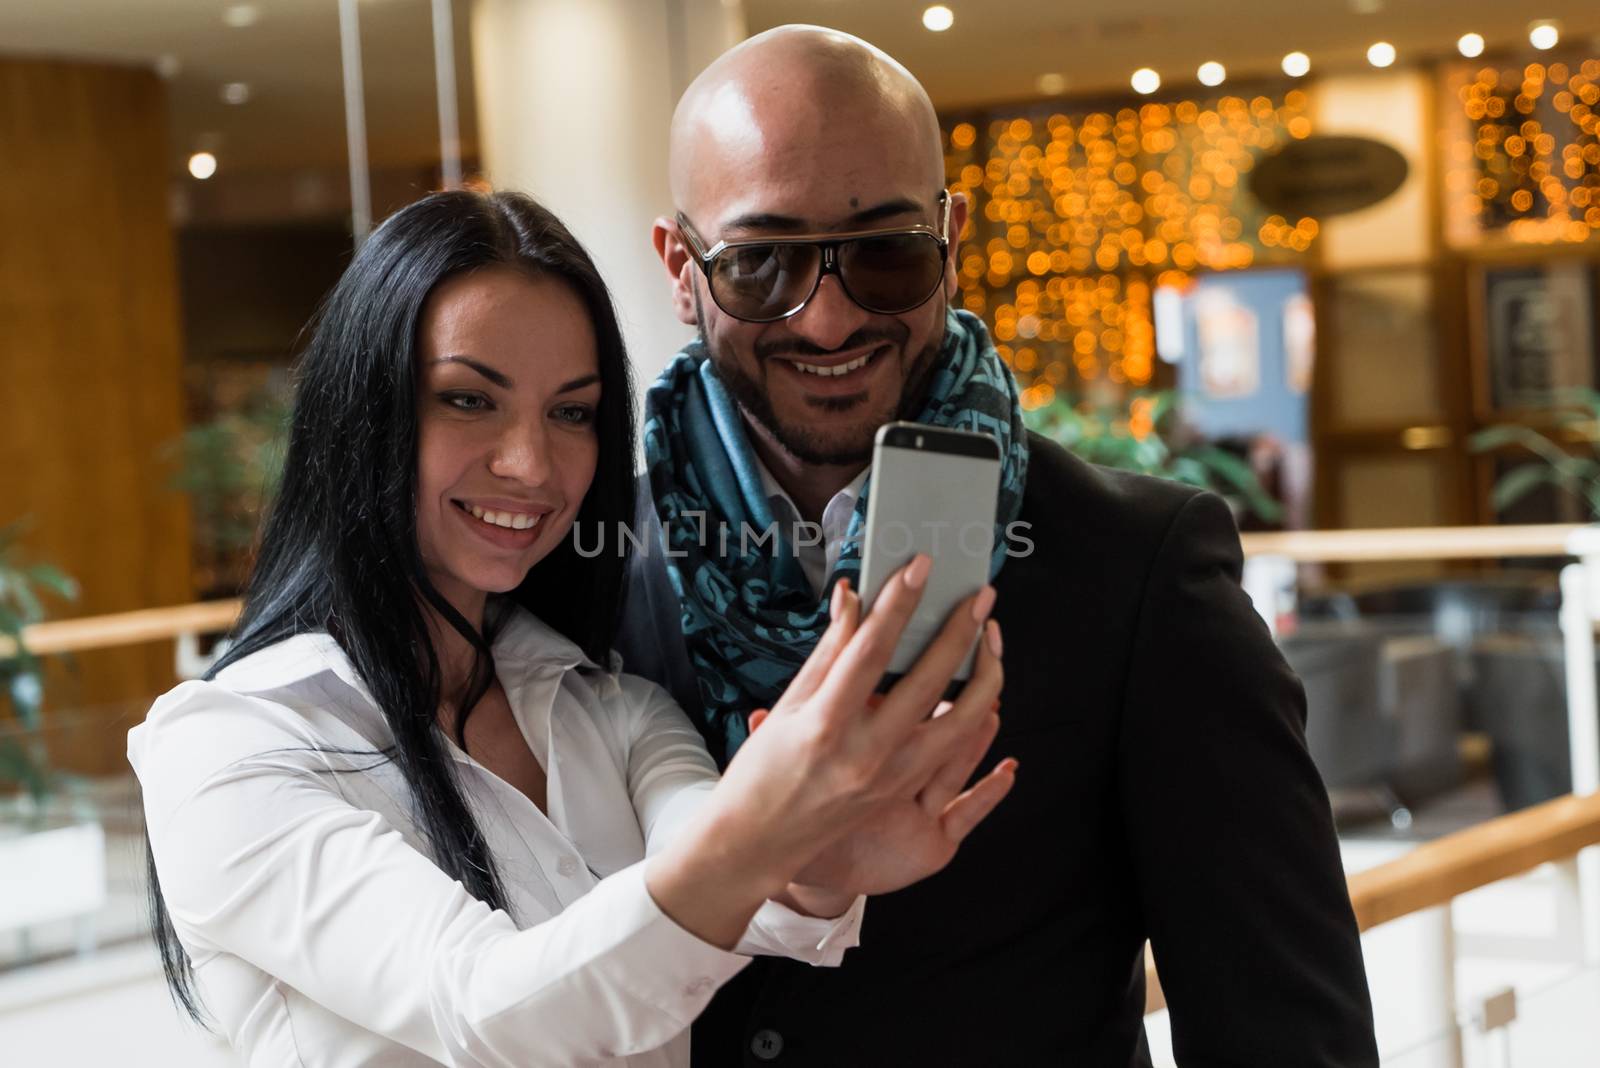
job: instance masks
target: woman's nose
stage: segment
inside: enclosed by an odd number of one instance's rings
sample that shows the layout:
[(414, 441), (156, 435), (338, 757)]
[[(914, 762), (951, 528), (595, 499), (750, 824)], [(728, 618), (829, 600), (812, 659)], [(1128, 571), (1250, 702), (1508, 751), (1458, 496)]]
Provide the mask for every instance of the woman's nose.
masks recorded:
[(538, 485), (547, 481), (551, 473), (551, 462), (548, 437), (541, 425), (512, 427), (498, 443), (490, 462), (491, 473), (497, 476), (513, 479), (529, 485)]

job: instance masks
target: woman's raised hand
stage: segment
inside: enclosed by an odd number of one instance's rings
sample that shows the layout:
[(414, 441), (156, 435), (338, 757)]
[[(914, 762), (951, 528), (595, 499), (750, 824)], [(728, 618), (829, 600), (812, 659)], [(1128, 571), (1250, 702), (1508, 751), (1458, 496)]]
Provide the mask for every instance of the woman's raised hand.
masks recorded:
[[(997, 729), (996, 704), (1001, 685), (998, 627), (987, 620), (994, 594), (989, 587), (960, 605), (916, 664), (880, 701), (873, 695), (926, 583), (931, 561), (921, 555), (887, 582), (870, 616), (861, 620), (859, 598), (843, 583), (836, 584), (829, 628), (789, 687), (739, 751), (708, 803), (705, 818), (653, 861), (646, 878), (660, 906), (683, 926), (712, 942), (732, 946), (762, 900), (786, 895), (803, 906), (843, 895), (899, 888), (947, 864), (962, 838), (999, 802), (1011, 785), (1016, 764), (1007, 761), (969, 791), (961, 791)], [(981, 630), (986, 630), (973, 673), (955, 703), (941, 706), (940, 697)]]

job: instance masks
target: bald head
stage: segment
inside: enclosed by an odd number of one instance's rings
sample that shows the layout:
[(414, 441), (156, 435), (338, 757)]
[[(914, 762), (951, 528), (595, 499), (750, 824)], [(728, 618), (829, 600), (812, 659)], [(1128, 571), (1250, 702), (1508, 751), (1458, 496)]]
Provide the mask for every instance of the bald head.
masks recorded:
[(937, 116), (925, 90), (899, 62), (857, 37), (820, 27), (794, 25), (775, 28), (746, 40), (712, 62), (687, 89), (675, 110), (670, 137), (670, 179), (675, 205), (696, 221), (727, 206), (728, 194), (757, 180), (781, 185), (831, 179), (842, 190), (867, 172), (889, 169), (930, 197), (943, 185), (943, 155)]

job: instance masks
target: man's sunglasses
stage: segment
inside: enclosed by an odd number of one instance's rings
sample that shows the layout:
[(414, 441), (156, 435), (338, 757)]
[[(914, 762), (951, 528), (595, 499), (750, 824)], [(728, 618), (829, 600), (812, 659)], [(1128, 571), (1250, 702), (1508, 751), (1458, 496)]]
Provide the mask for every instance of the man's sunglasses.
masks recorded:
[(864, 309), (875, 314), (898, 315), (924, 304), (937, 290), (944, 275), (951, 197), (941, 190), (938, 228), (923, 223), (901, 228), (723, 241), (708, 249), (681, 212), (675, 219), (706, 277), (711, 298), (724, 313), (749, 323), (778, 321), (798, 313), (814, 295), (824, 274), (834, 274), (849, 297)]

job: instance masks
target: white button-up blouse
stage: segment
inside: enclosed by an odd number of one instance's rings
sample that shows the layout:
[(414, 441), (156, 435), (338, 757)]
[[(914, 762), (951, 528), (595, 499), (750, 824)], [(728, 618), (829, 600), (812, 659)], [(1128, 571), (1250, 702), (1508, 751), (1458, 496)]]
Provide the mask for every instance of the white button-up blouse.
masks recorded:
[(622, 1065), (655, 1068), (689, 1064), (687, 1025), (754, 953), (771, 953), (833, 966), (857, 940), (864, 898), (836, 921), (806, 917), (769, 901), (733, 954), (699, 940), (661, 913), (643, 883), (643, 858), (672, 837), (710, 792), (718, 775), (695, 729), (664, 691), (643, 679), (599, 670), (570, 640), (518, 610), (493, 642), (494, 664), (521, 733), (547, 773), (547, 812), (451, 744), (463, 791), (485, 836), (510, 900), (509, 912), (491, 910), (438, 868), (412, 817), (410, 795), (394, 764), (372, 754), (392, 741), (384, 719), (342, 651), (326, 633), (295, 636), (233, 664), (210, 682), (186, 682), (162, 697), (129, 736), (129, 758), (141, 782), (148, 828), (165, 900), (208, 1012), (250, 1065), (313, 1068), (440, 1063), (464, 1066)]

